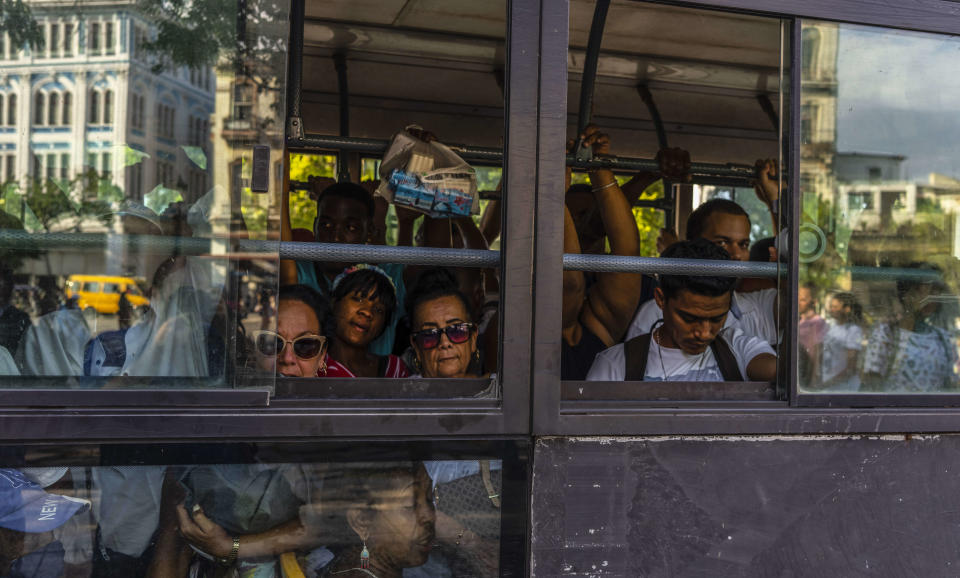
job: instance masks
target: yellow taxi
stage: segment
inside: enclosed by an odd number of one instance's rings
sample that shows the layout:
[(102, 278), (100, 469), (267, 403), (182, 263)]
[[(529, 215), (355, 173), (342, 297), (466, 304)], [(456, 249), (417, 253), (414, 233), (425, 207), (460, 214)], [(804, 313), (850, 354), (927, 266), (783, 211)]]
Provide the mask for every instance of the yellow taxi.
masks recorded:
[(66, 284), (66, 293), (67, 299), (77, 297), (78, 301), (77, 305), (81, 309), (92, 308), (99, 313), (113, 314), (118, 313), (120, 296), (125, 290), (130, 304), (135, 308), (149, 304), (149, 300), (143, 295), (135, 281), (129, 277), (101, 275), (70, 275)]

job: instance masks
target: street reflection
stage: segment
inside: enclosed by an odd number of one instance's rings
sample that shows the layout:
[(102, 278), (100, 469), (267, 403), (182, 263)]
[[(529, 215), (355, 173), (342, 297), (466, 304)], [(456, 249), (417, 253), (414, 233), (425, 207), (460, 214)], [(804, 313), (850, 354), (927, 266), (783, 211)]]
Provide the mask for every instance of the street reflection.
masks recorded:
[(801, 132), (801, 176), (802, 211), (798, 249), (801, 266), (801, 387), (808, 391), (839, 393), (876, 392), (957, 392), (958, 381), (957, 350), (960, 332), (958, 207), (960, 203), (960, 123), (956, 101), (942, 97), (960, 89), (955, 56), (960, 43), (951, 37), (805, 20), (802, 39)]
[(171, 466), (31, 467), (0, 469), (0, 576), (191, 577), (195, 578), (231, 576), (269, 577), (332, 576), (364, 577), (485, 576), (498, 575), (499, 559), (501, 468), (500, 460), (299, 464), (231, 464)]

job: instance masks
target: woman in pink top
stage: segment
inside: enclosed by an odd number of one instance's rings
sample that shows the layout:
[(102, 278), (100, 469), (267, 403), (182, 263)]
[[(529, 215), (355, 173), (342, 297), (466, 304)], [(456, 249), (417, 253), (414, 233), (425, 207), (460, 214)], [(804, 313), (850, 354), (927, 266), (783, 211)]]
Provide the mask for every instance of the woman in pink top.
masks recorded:
[(396, 295), (393, 282), (387, 274), (378, 267), (370, 265), (357, 265), (347, 269), (334, 280), (332, 291), (332, 338), (326, 365), (326, 377), (383, 377), (400, 378), (409, 376), (409, 371), (400, 359), (394, 355), (378, 356), (369, 351), (369, 346), (384, 330), (396, 306)]

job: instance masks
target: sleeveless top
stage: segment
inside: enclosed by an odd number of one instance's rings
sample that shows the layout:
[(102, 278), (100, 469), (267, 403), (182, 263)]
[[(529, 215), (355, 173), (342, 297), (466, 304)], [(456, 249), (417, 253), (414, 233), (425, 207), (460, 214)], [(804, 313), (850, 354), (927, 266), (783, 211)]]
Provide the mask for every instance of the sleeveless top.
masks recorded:
[(579, 343), (575, 346), (568, 345), (565, 339), (561, 339), (561, 380), (584, 381), (596, 355), (607, 348), (603, 341), (585, 326), (582, 326), (582, 335)]

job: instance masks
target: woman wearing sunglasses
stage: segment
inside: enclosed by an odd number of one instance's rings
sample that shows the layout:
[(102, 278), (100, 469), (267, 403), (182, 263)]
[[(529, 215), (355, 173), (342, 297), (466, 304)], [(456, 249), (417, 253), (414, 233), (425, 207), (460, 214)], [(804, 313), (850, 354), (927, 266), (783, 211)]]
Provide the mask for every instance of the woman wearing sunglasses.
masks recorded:
[(480, 377), (482, 372), (477, 341), (478, 332), (467, 299), (459, 290), (455, 282), (446, 282), (451, 276), (438, 274), (443, 271), (425, 271), (406, 301), (411, 330), (410, 340), (414, 353), (414, 363), (420, 376), (427, 378), (461, 378)]
[(384, 332), (396, 306), (396, 290), (390, 276), (377, 266), (361, 264), (348, 268), (335, 279), (332, 286), (333, 311), (332, 322), (333, 337), (327, 359), (326, 377), (377, 377), (402, 378), (410, 375), (406, 366), (396, 355), (380, 356), (370, 351), (370, 344)]
[(288, 285), (280, 288), (279, 294), (277, 322), (277, 331), (255, 331), (254, 342), (258, 367), (264, 371), (287, 377), (312, 377), (325, 372), (327, 342), (323, 329), (328, 317), (326, 303), (319, 293), (305, 285)]

